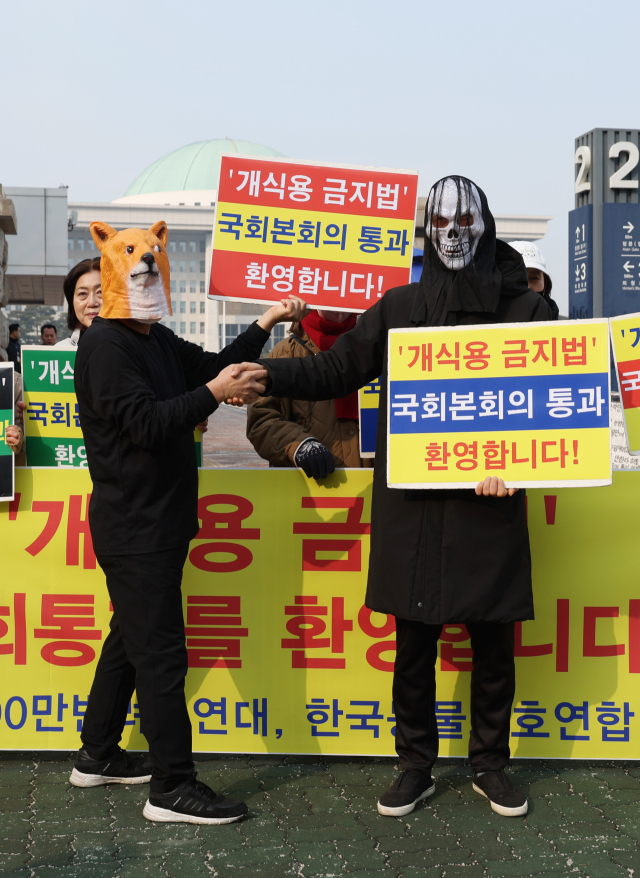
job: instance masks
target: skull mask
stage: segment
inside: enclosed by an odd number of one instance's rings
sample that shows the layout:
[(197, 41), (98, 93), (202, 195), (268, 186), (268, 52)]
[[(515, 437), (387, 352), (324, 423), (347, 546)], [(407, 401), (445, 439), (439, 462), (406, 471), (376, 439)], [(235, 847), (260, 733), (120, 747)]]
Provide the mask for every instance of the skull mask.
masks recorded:
[(474, 183), (445, 178), (432, 189), (428, 201), (426, 231), (439, 258), (448, 269), (456, 271), (466, 267), (472, 260), (485, 229), (482, 212), (480, 195)]

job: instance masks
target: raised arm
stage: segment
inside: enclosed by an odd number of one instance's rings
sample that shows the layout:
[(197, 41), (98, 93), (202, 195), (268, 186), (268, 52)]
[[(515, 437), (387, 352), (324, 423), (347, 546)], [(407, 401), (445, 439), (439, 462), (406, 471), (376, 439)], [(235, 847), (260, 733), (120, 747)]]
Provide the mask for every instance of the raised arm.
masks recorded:
[(205, 352), (201, 347), (174, 335), (174, 342), (180, 356), (189, 388), (196, 387), (213, 379), (226, 367), (239, 362), (253, 362), (259, 357), (276, 323), (291, 321), (300, 322), (306, 310), (306, 303), (297, 297), (290, 296), (268, 309), (258, 320), (253, 323), (232, 342), (218, 353)]
[(194, 388), (206, 383), (214, 378), (226, 367), (235, 363), (246, 361), (253, 362), (259, 357), (269, 337), (269, 333), (260, 327), (256, 321), (218, 353), (206, 352), (200, 346), (175, 336), (174, 342), (183, 367), (188, 387)]
[(311, 400), (320, 400), (342, 398), (380, 375), (382, 371), (387, 333), (386, 306), (383, 298), (362, 315), (353, 329), (338, 338), (330, 351), (317, 354), (313, 357), (290, 359), (262, 359), (257, 362), (266, 369), (271, 380), (267, 388), (267, 393), (272, 396)]

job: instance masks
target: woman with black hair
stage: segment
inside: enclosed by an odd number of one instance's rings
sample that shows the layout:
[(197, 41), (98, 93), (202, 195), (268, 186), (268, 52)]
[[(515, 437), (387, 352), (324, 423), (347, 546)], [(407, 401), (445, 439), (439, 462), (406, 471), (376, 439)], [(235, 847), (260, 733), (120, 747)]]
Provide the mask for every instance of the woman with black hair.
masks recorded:
[(82, 333), (88, 329), (94, 319), (99, 313), (102, 306), (102, 296), (100, 266), (100, 257), (84, 259), (71, 269), (63, 283), (63, 288), (68, 307), (67, 316), (67, 326), (72, 333), (70, 337), (58, 342), (54, 347), (68, 349), (76, 349)]

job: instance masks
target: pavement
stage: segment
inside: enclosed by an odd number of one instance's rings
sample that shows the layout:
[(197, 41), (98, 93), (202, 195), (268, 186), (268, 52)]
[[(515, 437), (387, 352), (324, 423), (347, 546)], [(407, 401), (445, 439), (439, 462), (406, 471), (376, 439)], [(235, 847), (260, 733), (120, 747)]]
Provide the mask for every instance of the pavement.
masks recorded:
[(25, 754), (0, 752), (0, 863), (7, 878), (168, 878), (283, 878), (290, 875), (324, 878), (354, 874), (358, 878), (516, 878), (523, 876), (570, 876), (574, 878), (627, 878), (640, 875), (640, 767), (639, 763), (517, 760), (510, 769), (513, 780), (531, 796), (526, 818), (502, 818), (490, 810), (489, 804), (472, 790), (469, 766), (461, 760), (441, 760), (434, 773), (437, 793), (404, 818), (380, 817), (376, 810), (376, 797), (390, 785), (398, 768), (393, 759), (317, 757), (202, 756), (197, 763), (200, 780), (249, 804), (249, 815), (241, 822), (221, 827), (150, 823), (141, 816), (148, 786), (109, 785), (80, 791), (67, 782), (73, 756), (67, 753)]
[(202, 459), (202, 466), (208, 468), (268, 468), (269, 464), (257, 454), (246, 436), (247, 409), (221, 405), (209, 419), (208, 425), (209, 429), (203, 436)]

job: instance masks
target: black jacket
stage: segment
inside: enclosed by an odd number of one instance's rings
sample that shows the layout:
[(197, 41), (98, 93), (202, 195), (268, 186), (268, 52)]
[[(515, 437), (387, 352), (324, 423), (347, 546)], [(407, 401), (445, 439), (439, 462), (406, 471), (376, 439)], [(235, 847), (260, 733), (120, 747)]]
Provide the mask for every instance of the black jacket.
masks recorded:
[(254, 323), (219, 354), (204, 352), (200, 347), (182, 339), (160, 324), (153, 325), (148, 336), (135, 331), (118, 321), (96, 318), (80, 340), (75, 369), (75, 384), (81, 424), (93, 486), (89, 517), (95, 553), (114, 555), (138, 554), (176, 547), (193, 539), (198, 530), (197, 508), (198, 480), (193, 429), (217, 409), (217, 402), (205, 384), (217, 376), (226, 365), (258, 358), (269, 335)]
[[(387, 291), (381, 300), (362, 315), (355, 328), (338, 339), (330, 351), (306, 358), (286, 360), (260, 360), (271, 376), (270, 395), (303, 399), (329, 399), (343, 397), (382, 374), (373, 491), (371, 545), (366, 605), (372, 610), (431, 624), (479, 621), (506, 622), (533, 618), (531, 565), (524, 490), (507, 499), (477, 497), (472, 490), (397, 490), (386, 486), (387, 330), (422, 325), (414, 314), (424, 312), (422, 301), (417, 301), (418, 283)], [(446, 325), (542, 321), (552, 319), (547, 304), (539, 294), (528, 289), (525, 269), (519, 254), (500, 241), (496, 261), (503, 275), (502, 293), (494, 313), (448, 312)]]
[(21, 340), (10, 338), (7, 350), (8, 360), (14, 362), (14, 369), (19, 373), (21, 373)]

